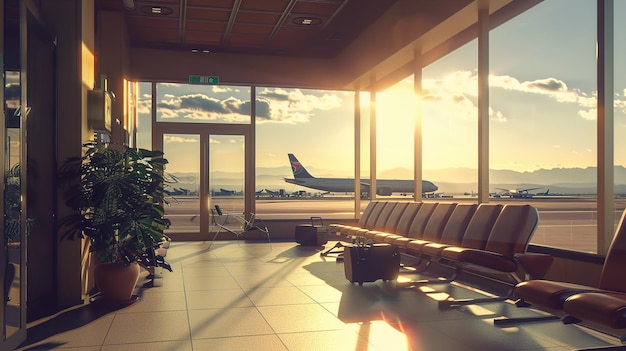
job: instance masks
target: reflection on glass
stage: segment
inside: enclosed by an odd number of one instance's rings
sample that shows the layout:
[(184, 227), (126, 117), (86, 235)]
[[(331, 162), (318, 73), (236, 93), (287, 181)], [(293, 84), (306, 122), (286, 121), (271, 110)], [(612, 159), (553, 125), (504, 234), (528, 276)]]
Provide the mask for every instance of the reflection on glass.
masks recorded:
[[(236, 135), (209, 135), (209, 177), (208, 181), (210, 194), (209, 199), (209, 204), (211, 211), (210, 223), (213, 229), (216, 221), (222, 220), (215, 207), (217, 204), (223, 213), (231, 213), (242, 215), (244, 211), (244, 183), (245, 175), (244, 168), (245, 164), (244, 143), (244, 136)], [(228, 223), (220, 222), (220, 224), (239, 226), (242, 223)]]
[(4, 270), (4, 287), (3, 296), (5, 296), (5, 334), (7, 338), (20, 329), (20, 303), (21, 295), (20, 290), (21, 234), (21, 189), (20, 166), (21, 149), (20, 134), (20, 73), (8, 71), (5, 75), (5, 106), (6, 126), (5, 135), (6, 139), (5, 152), (6, 159), (4, 180), (5, 184), (4, 201), (4, 257), (6, 261), (2, 262), (1, 266)]
[(165, 233), (200, 233), (200, 225), (199, 179), (200, 175), (200, 136), (189, 134), (165, 134), (163, 142), (164, 155), (168, 162), (166, 169), (168, 175), (174, 182), (166, 183), (169, 205), (165, 207), (165, 215), (171, 222), (171, 226)]

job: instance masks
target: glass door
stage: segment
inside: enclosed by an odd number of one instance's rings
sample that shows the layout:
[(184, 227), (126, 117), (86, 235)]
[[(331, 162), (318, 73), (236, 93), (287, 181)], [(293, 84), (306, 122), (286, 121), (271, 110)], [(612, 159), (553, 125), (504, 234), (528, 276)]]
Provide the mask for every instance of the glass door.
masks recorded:
[(208, 138), (208, 145), (207, 182), (211, 232), (215, 231), (218, 224), (237, 230), (241, 223), (235, 220), (227, 221), (224, 215), (245, 216), (245, 138), (241, 135), (222, 135), (210, 134)]
[(165, 185), (168, 203), (165, 207), (166, 216), (171, 222), (171, 227), (165, 234), (196, 233), (201, 233), (200, 184), (200, 161), (201, 139), (199, 134), (173, 134), (165, 133), (163, 137), (163, 148), (164, 156), (168, 161), (166, 168), (166, 177), (168, 181)]
[[(245, 136), (238, 134), (213, 134), (209, 132), (212, 126), (203, 126), (204, 133), (186, 133), (190, 130), (177, 129), (177, 133), (162, 132), (162, 137), (164, 156), (168, 161), (166, 168), (166, 187), (168, 203), (165, 207), (165, 215), (171, 222), (171, 226), (165, 233), (172, 237), (179, 237), (188, 240), (203, 240), (212, 239), (219, 228), (216, 223), (234, 225), (238, 223), (225, 223), (225, 217), (220, 218), (220, 210), (222, 215), (230, 213), (243, 215), (245, 208)], [(160, 149), (157, 144), (154, 149)]]

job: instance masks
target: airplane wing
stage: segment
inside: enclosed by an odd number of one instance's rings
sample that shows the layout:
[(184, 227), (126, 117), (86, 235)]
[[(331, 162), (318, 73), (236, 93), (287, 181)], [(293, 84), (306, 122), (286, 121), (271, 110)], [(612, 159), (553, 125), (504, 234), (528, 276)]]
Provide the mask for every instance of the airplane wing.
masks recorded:
[(518, 189), (518, 191), (529, 191), (534, 190), (541, 189), (544, 187), (537, 187), (533, 188), (530, 188)]

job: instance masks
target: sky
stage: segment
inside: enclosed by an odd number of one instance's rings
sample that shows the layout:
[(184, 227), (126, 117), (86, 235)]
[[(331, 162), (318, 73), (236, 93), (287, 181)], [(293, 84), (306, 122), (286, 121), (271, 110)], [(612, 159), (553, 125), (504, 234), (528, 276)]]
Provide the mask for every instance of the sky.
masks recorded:
[[(490, 32), (490, 168), (530, 172), (541, 169), (596, 166), (596, 134), (595, 1), (547, 0)], [(413, 81), (411, 76), (377, 96), (377, 171), (382, 172), (398, 168), (413, 169), (413, 141), (415, 109), (419, 102), (422, 109), (423, 157), (424, 171), (457, 167), (477, 168), (477, 42), (473, 41), (423, 70), (424, 95), (418, 99), (413, 93)], [(313, 167), (326, 172), (315, 176), (352, 176), (354, 145), (354, 96), (352, 92), (269, 88), (257, 89), (257, 168), (288, 166), (287, 153), (294, 153), (307, 168)], [(157, 93), (159, 121), (195, 121), (248, 123), (250, 107), (249, 87), (160, 84)], [(626, 71), (618, 63), (626, 61), (626, 21), (616, 20), (615, 75), (615, 164), (626, 165)], [(199, 154), (199, 140), (178, 135), (166, 137), (166, 153), (176, 154), (177, 162), (167, 167), (169, 172), (196, 172)], [(211, 139), (212, 158), (222, 169), (235, 172), (242, 165), (243, 139), (223, 137)], [(362, 162), (366, 169), (369, 152), (369, 94), (363, 93), (361, 98), (362, 136)], [(139, 107), (141, 128), (149, 114), (148, 95), (143, 95)], [(616, 18), (626, 15), (626, 1), (615, 1)]]

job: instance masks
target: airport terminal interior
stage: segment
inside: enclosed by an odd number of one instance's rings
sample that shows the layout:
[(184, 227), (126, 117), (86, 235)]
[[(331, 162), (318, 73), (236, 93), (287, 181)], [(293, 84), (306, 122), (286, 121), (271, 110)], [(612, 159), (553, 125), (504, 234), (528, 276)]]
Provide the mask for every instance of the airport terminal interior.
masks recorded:
[[(0, 0), (3, 18), (0, 53), (4, 76), (1, 165), (3, 173), (0, 271), (3, 277), (0, 350), (374, 350), (560, 350), (625, 349), (626, 323), (626, 286), (622, 286), (626, 229), (626, 69), (618, 63), (626, 61), (626, 2), (611, 0), (138, 0)], [(75, 200), (70, 189), (84, 193), (116, 177), (87, 178), (103, 170), (128, 169), (132, 163), (131, 184), (105, 199), (103, 208)], [(98, 275), (106, 261), (129, 261), (139, 274), (125, 297), (111, 298)], [(97, 214), (113, 208), (111, 218), (126, 218), (146, 207), (131, 231), (118, 222), (98, 232)], [(121, 258), (112, 259), (97, 238), (104, 232)], [(128, 156), (97, 158), (102, 151), (126, 150)], [(145, 191), (135, 203), (129, 188)], [(105, 167), (92, 166), (95, 161), (113, 161)]]

